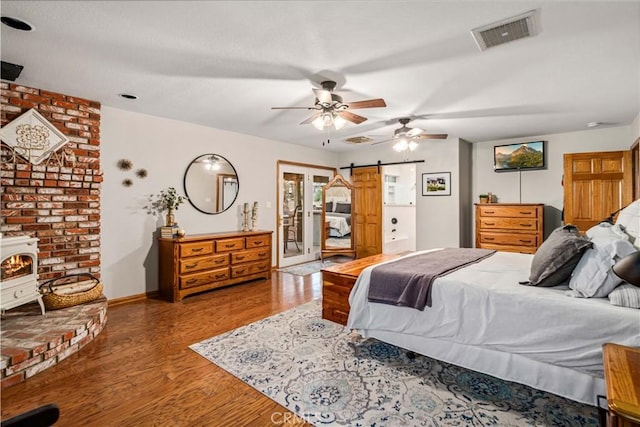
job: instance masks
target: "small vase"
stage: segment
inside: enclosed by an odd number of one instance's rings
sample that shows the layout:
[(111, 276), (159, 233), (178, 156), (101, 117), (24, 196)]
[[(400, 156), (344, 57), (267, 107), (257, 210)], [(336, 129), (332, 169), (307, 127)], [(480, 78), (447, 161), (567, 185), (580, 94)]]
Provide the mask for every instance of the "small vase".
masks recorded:
[(175, 219), (172, 208), (171, 210), (170, 208), (167, 212), (165, 219), (165, 226), (173, 226), (175, 223)]

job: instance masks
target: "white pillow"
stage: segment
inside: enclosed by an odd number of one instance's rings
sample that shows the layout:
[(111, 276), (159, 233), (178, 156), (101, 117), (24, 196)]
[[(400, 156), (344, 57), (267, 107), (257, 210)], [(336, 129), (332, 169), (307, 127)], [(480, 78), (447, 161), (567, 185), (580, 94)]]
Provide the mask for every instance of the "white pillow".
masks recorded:
[(616, 225), (620, 225), (624, 227), (625, 232), (631, 237), (630, 241), (638, 248), (640, 248), (640, 199), (638, 199), (620, 211), (616, 220)]
[(598, 238), (605, 238), (629, 240), (629, 237), (626, 233), (621, 225), (616, 224), (616, 225), (606, 222), (602, 222), (592, 227), (586, 231), (585, 235), (591, 239)]
[(586, 250), (573, 271), (569, 284), (571, 290), (567, 291), (567, 295), (575, 297), (607, 297), (612, 290), (623, 281), (613, 272), (612, 267), (619, 259), (636, 251), (631, 243), (621, 238), (600, 237), (592, 239), (594, 246)]

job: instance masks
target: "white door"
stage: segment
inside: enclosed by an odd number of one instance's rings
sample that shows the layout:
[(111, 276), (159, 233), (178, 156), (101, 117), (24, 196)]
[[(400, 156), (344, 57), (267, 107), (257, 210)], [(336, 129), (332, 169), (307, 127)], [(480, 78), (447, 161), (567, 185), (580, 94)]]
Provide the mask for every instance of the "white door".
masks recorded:
[(279, 163), (279, 202), (278, 223), (279, 229), (278, 254), (278, 266), (283, 267), (315, 260), (319, 257), (320, 245), (321, 192), (322, 188), (334, 175), (333, 170), (327, 169), (308, 167)]

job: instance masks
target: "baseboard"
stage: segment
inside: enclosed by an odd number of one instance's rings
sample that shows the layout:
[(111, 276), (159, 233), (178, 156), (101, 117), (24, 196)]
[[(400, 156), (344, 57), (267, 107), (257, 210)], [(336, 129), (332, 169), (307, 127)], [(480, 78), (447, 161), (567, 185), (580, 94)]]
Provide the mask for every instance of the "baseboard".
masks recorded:
[(125, 297), (110, 299), (108, 303), (110, 307), (111, 306), (115, 306), (134, 302), (137, 302), (152, 298), (155, 298), (159, 296), (159, 291), (152, 291), (141, 294), (133, 295)]

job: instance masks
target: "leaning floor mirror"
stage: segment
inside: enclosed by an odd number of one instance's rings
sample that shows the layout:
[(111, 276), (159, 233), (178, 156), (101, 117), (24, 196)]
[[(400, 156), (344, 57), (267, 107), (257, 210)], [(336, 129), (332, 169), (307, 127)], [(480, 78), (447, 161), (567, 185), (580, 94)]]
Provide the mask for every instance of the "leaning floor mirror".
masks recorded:
[(353, 203), (355, 200), (353, 186), (340, 175), (336, 175), (333, 179), (326, 184), (322, 193), (322, 228), (321, 259), (336, 255), (346, 255), (355, 258), (356, 254), (354, 235), (355, 231), (354, 227), (355, 223), (353, 215), (354, 209)]

